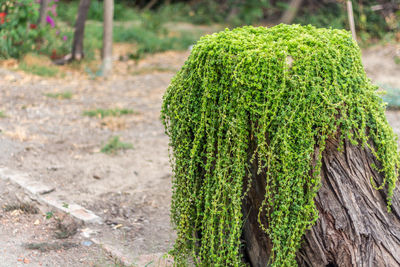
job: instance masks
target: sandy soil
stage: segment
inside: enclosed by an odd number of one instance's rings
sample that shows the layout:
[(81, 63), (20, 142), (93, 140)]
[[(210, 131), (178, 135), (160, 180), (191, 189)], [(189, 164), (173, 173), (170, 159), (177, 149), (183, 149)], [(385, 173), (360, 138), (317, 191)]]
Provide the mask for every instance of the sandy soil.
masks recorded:
[[(109, 79), (93, 79), (71, 73), (65, 79), (45, 79), (21, 73), (15, 73), (3, 70), (3, 76), (0, 82), (0, 107), (7, 117), (0, 119), (0, 166), (16, 169), (29, 173), (33, 180), (37, 180), (54, 187), (55, 191), (51, 193), (66, 203), (77, 203), (93, 211), (104, 219), (105, 223), (98, 235), (102, 239), (114, 244), (118, 241), (121, 249), (133, 256), (155, 253), (166, 253), (171, 247), (174, 237), (169, 218), (169, 207), (171, 191), (171, 173), (168, 156), (168, 139), (165, 135), (159, 118), (162, 96), (174, 73), (183, 63), (188, 53), (176, 53), (168, 52), (142, 61), (137, 65), (132, 62), (116, 63), (116, 74)], [(107, 109), (116, 107), (134, 109), (134, 114), (119, 117), (95, 118), (83, 116), (84, 111), (99, 108)], [(114, 155), (108, 155), (100, 152), (101, 147), (113, 136), (119, 136), (122, 141), (132, 143), (133, 149), (119, 152)], [(69, 91), (73, 94), (72, 99), (60, 99), (48, 98), (45, 94)], [(78, 264), (70, 266), (87, 266)]]
[[(24, 212), (12, 206), (24, 200), (24, 193), (19, 188), (0, 180), (0, 201), (2, 208), (0, 211), (0, 267), (21, 266), (86, 266), (97, 267), (115, 266), (119, 263), (114, 259), (105, 253), (101, 247), (92, 243), (86, 238), (81, 235), (77, 234), (61, 239), (55, 234), (59, 232), (57, 225), (56, 214), (51, 218), (47, 219), (37, 210), (35, 210), (35, 204), (31, 203), (33, 207), (23, 207), (27, 210)], [(76, 225), (76, 227), (85, 228), (81, 225)]]
[[(387, 85), (393, 88), (400, 90), (400, 65), (395, 63), (394, 57), (400, 57), (400, 45), (388, 44), (384, 46), (377, 46), (373, 47), (363, 50), (363, 63), (368, 76), (375, 84), (379, 86), (383, 86)], [(389, 110), (386, 114), (389, 122), (393, 128), (396, 134), (400, 137), (400, 111)], [(399, 142), (400, 145), (400, 139)]]
[[(29, 173), (31, 178), (52, 186), (57, 190), (51, 193), (66, 203), (77, 203), (91, 210), (104, 219), (105, 224), (98, 228), (98, 237), (116, 244), (127, 255), (134, 257), (156, 253), (165, 253), (171, 248), (174, 238), (174, 233), (169, 221), (169, 209), (171, 194), (171, 171), (168, 158), (168, 140), (159, 119), (162, 96), (176, 70), (180, 68), (189, 52), (168, 52), (152, 56), (136, 64), (132, 62), (120, 62), (116, 64), (116, 72), (110, 79), (93, 79), (70, 72), (62, 79), (41, 78), (0, 68), (0, 110), (6, 114), (6, 118), (0, 118), (0, 167), (4, 166)], [(400, 48), (392, 45), (369, 48), (363, 52), (363, 61), (369, 76), (377, 83), (386, 83), (400, 89), (400, 66), (394, 63), (394, 57)], [(23, 248), (23, 243), (33, 239), (34, 230), (22, 227), (16, 235), (9, 235), (15, 225), (13, 219), (18, 218), (27, 224), (43, 219), (43, 215), (14, 214), (3, 211), (0, 215), (0, 247), (7, 252), (0, 251), (18, 266), (21, 252), (34, 253)], [(95, 266), (106, 266), (111, 261), (94, 246), (79, 251), (76, 247), (63, 251), (69, 261), (67, 266), (88, 266), (88, 260)], [(92, 118), (82, 115), (85, 110), (116, 107), (133, 109), (136, 113), (113, 118)], [(120, 136), (123, 141), (132, 143), (134, 148), (111, 155), (102, 154), (99, 149), (113, 136)], [(388, 111), (388, 117), (396, 132), (400, 134), (400, 120), (398, 111)], [(72, 99), (50, 99), (44, 94), (71, 91)], [(43, 252), (49, 259), (56, 259), (57, 251)], [(46, 240), (55, 241), (43, 232), (37, 232), (34, 236), (41, 236)], [(82, 248), (78, 234), (70, 239)], [(7, 200), (0, 198), (0, 206)], [(86, 255), (97, 255), (94, 259)]]

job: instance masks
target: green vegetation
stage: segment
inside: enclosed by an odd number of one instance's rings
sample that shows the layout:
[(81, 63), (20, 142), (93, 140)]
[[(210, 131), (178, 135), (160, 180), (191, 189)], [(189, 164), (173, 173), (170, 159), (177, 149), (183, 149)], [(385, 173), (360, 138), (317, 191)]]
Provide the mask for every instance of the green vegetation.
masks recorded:
[(20, 3), (12, 4), (12, 1), (2, 1), (0, 4), (0, 12), (8, 11), (7, 17), (1, 19), (0, 28), (0, 59), (11, 57), (19, 58), (23, 54), (32, 50), (32, 47), (36, 47), (35, 40), (39, 39), (42, 32), (36, 29), (29, 29), (28, 25), (34, 21), (37, 21), (38, 17), (38, 9), (39, 5), (33, 0), (24, 0)]
[(132, 51), (132, 56), (135, 58), (139, 58), (145, 54), (148, 54), (170, 50), (185, 50), (189, 48), (189, 46), (194, 44), (197, 39), (201, 37), (201, 33), (178, 32), (176, 36), (168, 37), (168, 30), (163, 33), (154, 32), (142, 27), (131, 27), (127, 28), (123, 27), (118, 27), (115, 29), (115, 33), (114, 40), (117, 42), (133, 42), (138, 44), (138, 48), (137, 51)]
[(117, 151), (122, 150), (133, 149), (133, 145), (131, 143), (127, 143), (121, 142), (118, 136), (113, 136), (106, 145), (102, 147), (101, 151), (102, 153), (111, 154), (115, 154)]
[(399, 56), (395, 56), (394, 58), (394, 62), (398, 65), (400, 65), (400, 57)]
[[(191, 255), (197, 266), (242, 266), (241, 238), (244, 215), (242, 211), (242, 201), (250, 185), (244, 184), (246, 177), (251, 178), (250, 165), (255, 164), (266, 179), (265, 198), (259, 209), (259, 224), (270, 238), (273, 245), (269, 266), (296, 266), (295, 255), (305, 231), (313, 225), (319, 216), (313, 200), (320, 186), (321, 158), (328, 138), (339, 138), (342, 147), (345, 139), (355, 145), (368, 147), (380, 162), (382, 167), (370, 166), (385, 174), (383, 185), (371, 185), (376, 189), (384, 189), (388, 192), (387, 203), (389, 211), (398, 174), (400, 160), (395, 136), (385, 117), (385, 105), (366, 75), (362, 65), (360, 50), (348, 32), (340, 30), (320, 29), (311, 26), (281, 25), (270, 28), (243, 27), (203, 37), (194, 47), (188, 60), (172, 81), (165, 94), (162, 109), (162, 119), (170, 139), (174, 175), (172, 203), (172, 218), (177, 230), (177, 238), (172, 253), (177, 266), (184, 265)], [(260, 223), (265, 220), (269, 225)]]
[(85, 111), (84, 110), (83, 115), (91, 117), (98, 117), (103, 118), (109, 116), (118, 116), (130, 114), (132, 114), (135, 112), (131, 109), (122, 109), (118, 108), (110, 109), (103, 109), (99, 108), (99, 109)]
[(51, 93), (47, 93), (44, 95), (51, 98), (62, 99), (71, 99), (73, 95), (71, 92), (67, 91), (67, 92)]
[[(113, 35), (114, 42), (127, 43), (132, 43), (137, 44), (137, 50), (131, 51), (130, 56), (135, 59), (143, 57), (144, 55), (159, 52), (163, 52), (169, 50), (187, 50), (191, 44), (192, 46), (196, 41), (202, 35), (202, 31), (187, 32), (189, 31), (180, 31), (174, 32), (174, 36), (170, 36), (171, 32), (166, 29), (161, 24), (159, 28), (154, 29), (151, 25), (146, 25), (145, 21), (142, 21), (138, 24), (134, 24), (125, 26), (115, 25), (114, 28), (114, 37)], [(102, 48), (102, 24), (97, 22), (88, 22), (85, 31), (85, 44), (86, 56), (90, 59), (94, 58), (94, 51)]]
[(45, 77), (52, 77), (56, 76), (59, 72), (59, 70), (58, 69), (54, 67), (50, 67), (41, 65), (29, 65), (23, 62), (21, 63), (20, 63), (18, 67), (19, 69), (32, 74)]
[(51, 219), (54, 215), (53, 211), (48, 211), (50, 212), (46, 212), (45, 217), (46, 215), (46, 219)]
[[(116, 21), (120, 21), (139, 20), (141, 15), (140, 15), (139, 11), (126, 4), (121, 3), (117, 1), (114, 4), (114, 18)], [(59, 18), (66, 22), (71, 26), (73, 26), (75, 22), (78, 9), (79, 1), (60, 1), (58, 4), (58, 8), (64, 12), (59, 12)], [(91, 3), (88, 15), (88, 20), (103, 21), (103, 2), (95, 0), (90, 2)]]
[[(22, 0), (17, 2), (13, 1), (2, 1), (0, 4), (0, 11), (5, 17), (1, 17), (0, 30), (0, 59), (13, 58), (20, 58), (24, 55), (31, 52), (36, 52), (41, 54), (45, 54), (54, 58), (66, 54), (70, 49), (70, 42), (66, 41), (71, 39), (72, 33), (72, 28), (65, 28), (61, 20), (58, 26), (47, 24), (40, 28), (36, 23), (38, 19), (39, 4), (33, 0)], [(55, 3), (50, 4), (55, 6)]]
[(5, 118), (6, 116), (4, 112), (2, 111), (0, 111), (0, 118)]
[(387, 103), (387, 107), (390, 109), (400, 109), (400, 89), (385, 84), (380, 86), (385, 90), (385, 92), (382, 96), (383, 101)]
[[(373, 10), (373, 6), (379, 6), (379, 1), (373, 0), (358, 1), (352, 0), (356, 25), (356, 29), (362, 41), (368, 41), (372, 38), (382, 38), (387, 34), (394, 30), (400, 31), (399, 17), (400, 13), (395, 13), (388, 11), (390, 10), (384, 12)], [(295, 22), (305, 25), (310, 24), (319, 27), (330, 27), (338, 29), (349, 29), (347, 11), (345, 7), (345, 2), (333, 1), (322, 5), (306, 6), (301, 9), (295, 20)]]

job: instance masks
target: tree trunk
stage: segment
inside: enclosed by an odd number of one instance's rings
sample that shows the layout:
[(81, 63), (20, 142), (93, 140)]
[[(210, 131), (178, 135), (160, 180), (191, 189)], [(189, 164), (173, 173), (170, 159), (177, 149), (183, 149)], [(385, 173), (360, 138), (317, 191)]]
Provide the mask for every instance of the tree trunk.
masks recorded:
[(79, 8), (78, 10), (78, 14), (75, 27), (74, 37), (72, 49), (72, 60), (79, 60), (83, 58), (84, 56), (83, 48), (84, 32), (85, 24), (87, 17), (88, 12), (90, 5), (90, 0), (80, 0)]
[[(338, 142), (333, 139), (329, 139), (323, 155), (323, 162), (321, 172), (321, 186), (315, 200), (319, 214), (319, 218), (314, 226), (306, 232), (296, 258), (299, 266), (308, 266), (313, 267), (332, 266), (347, 267), (354, 266), (361, 267), (400, 266), (400, 191), (396, 187), (393, 197), (392, 213), (388, 212), (386, 206), (386, 192), (382, 190), (377, 191), (371, 186), (370, 177), (379, 185), (383, 180), (383, 175), (370, 168), (371, 164), (380, 165), (368, 149), (345, 143), (343, 152), (338, 151)], [(257, 220), (259, 208), (265, 192), (265, 177), (256, 174), (257, 166), (252, 166), (253, 177), (252, 186), (246, 200), (243, 204), (243, 213), (248, 218), (245, 222), (243, 230), (243, 238), (246, 244), (247, 257), (253, 267), (266, 266), (268, 261), (272, 245), (268, 237), (260, 228)]]
[(149, 1), (143, 9), (143, 11), (149, 10), (159, 1), (157, 0), (152, 0), (150, 1)]
[(39, 14), (38, 25), (41, 27), (45, 25), (46, 21), (46, 17), (47, 11), (49, 0), (41, 0), (40, 5)]
[(353, 11), (352, 3), (351, 1), (347, 1), (346, 6), (347, 4), (347, 11), (349, 23), (350, 29), (352, 33), (353, 38), (356, 42), (357, 41), (356, 34), (354, 18)]
[(303, 0), (291, 0), (288, 7), (283, 14), (281, 18), (281, 22), (287, 24), (291, 24), (294, 19)]
[(102, 69), (102, 75), (105, 76), (111, 74), (112, 68), (112, 52), (113, 30), (113, 25), (114, 1), (112, 0), (104, 0), (103, 25), (103, 41), (102, 58), (103, 62)]

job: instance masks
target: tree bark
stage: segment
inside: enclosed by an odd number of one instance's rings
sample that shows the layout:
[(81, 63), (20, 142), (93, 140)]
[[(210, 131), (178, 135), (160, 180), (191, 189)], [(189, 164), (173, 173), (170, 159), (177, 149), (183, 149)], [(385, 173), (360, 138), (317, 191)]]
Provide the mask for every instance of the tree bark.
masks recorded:
[(38, 25), (41, 27), (45, 25), (46, 21), (46, 17), (47, 11), (49, 0), (41, 0), (40, 5), (39, 14)]
[[(336, 139), (330, 138), (322, 157), (321, 186), (315, 200), (319, 214), (319, 218), (314, 226), (306, 232), (296, 258), (299, 266), (308, 266), (313, 267), (332, 266), (347, 267), (354, 266), (361, 267), (400, 266), (400, 190), (396, 187), (393, 198), (392, 213), (388, 212), (386, 206), (386, 192), (382, 190), (376, 190), (371, 186), (370, 177), (379, 185), (383, 180), (383, 175), (372, 169), (371, 164), (380, 165), (369, 149), (345, 143), (343, 152), (338, 151), (338, 143)], [(243, 233), (247, 256), (252, 267), (267, 266), (272, 245), (268, 237), (260, 228), (257, 220), (259, 208), (265, 192), (265, 177), (256, 174), (257, 166), (252, 166), (253, 182), (247, 198), (243, 204), (243, 213), (247, 218), (244, 224)]]
[(303, 0), (291, 0), (288, 7), (283, 14), (281, 18), (281, 22), (287, 24), (291, 24), (294, 19)]
[(79, 8), (78, 10), (78, 14), (75, 27), (74, 38), (72, 48), (72, 60), (79, 60), (83, 58), (84, 56), (83, 48), (84, 32), (85, 24), (87, 17), (88, 12), (90, 5), (90, 0), (80, 0)]
[(112, 0), (104, 0), (103, 25), (103, 41), (102, 58), (103, 62), (102, 69), (102, 75), (105, 76), (111, 74), (112, 70), (112, 52), (113, 30), (113, 23), (114, 5), (114, 1)]

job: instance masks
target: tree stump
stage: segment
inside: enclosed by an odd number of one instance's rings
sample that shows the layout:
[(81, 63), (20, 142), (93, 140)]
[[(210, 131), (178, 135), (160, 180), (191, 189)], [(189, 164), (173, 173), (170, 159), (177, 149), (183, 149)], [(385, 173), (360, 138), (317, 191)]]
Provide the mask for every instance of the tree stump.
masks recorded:
[[(376, 184), (381, 184), (384, 176), (371, 168), (371, 164), (379, 165), (369, 149), (345, 143), (343, 152), (338, 151), (338, 141), (332, 138), (327, 141), (327, 146), (323, 153), (323, 162), (321, 176), (321, 187), (316, 198), (316, 203), (319, 214), (319, 218), (314, 226), (306, 232), (296, 258), (299, 266), (310, 266), (314, 267), (331, 266), (345, 267), (350, 266), (368, 267), (393, 266), (400, 266), (400, 193), (398, 188), (394, 190), (392, 212), (387, 212), (386, 193), (382, 190), (375, 190), (372, 186), (370, 180), (371, 176)], [(270, 241), (258, 224), (258, 210), (265, 195), (265, 177), (255, 174), (256, 166), (253, 166), (253, 177), (252, 186), (243, 206), (243, 214), (248, 214), (247, 219), (244, 224), (243, 237), (246, 244), (246, 250), (249, 261), (253, 267), (266, 266), (272, 246)]]
[[(318, 29), (311, 26), (289, 25), (282, 24), (271, 28), (244, 27), (203, 37), (194, 47), (188, 60), (172, 81), (165, 94), (162, 109), (162, 119), (171, 141), (173, 173), (172, 220), (178, 233), (173, 253), (175, 262), (179, 266), (192, 262), (197, 266), (241, 266), (247, 261), (252, 266), (290, 267), (298, 266), (400, 266), (400, 199), (398, 190), (394, 191), (400, 165), (400, 156), (395, 135), (385, 117), (385, 105), (363, 70), (359, 48), (348, 32), (336, 30)], [(386, 210), (392, 205), (393, 213)]]

